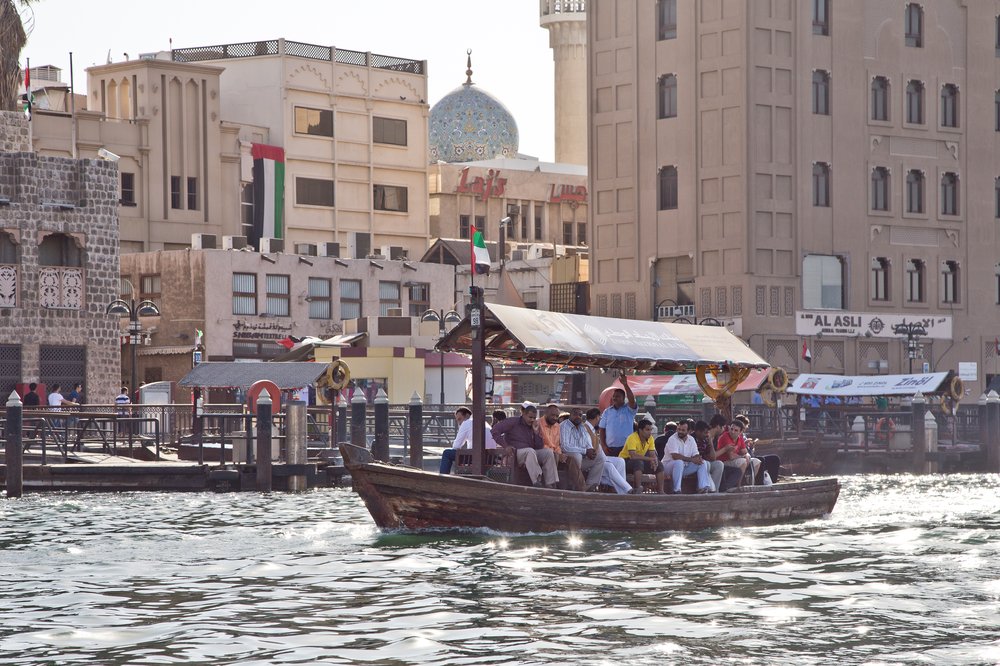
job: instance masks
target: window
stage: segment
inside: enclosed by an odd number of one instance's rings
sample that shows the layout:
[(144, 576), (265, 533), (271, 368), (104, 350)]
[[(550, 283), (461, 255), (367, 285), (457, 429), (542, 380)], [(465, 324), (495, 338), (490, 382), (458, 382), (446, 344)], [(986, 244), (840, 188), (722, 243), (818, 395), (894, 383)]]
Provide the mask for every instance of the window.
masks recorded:
[(254, 192), (252, 183), (247, 183), (241, 187), (240, 208), (241, 234), (249, 238), (252, 234), (254, 223)]
[(171, 207), (173, 209), (182, 209), (181, 186), (181, 176), (170, 176), (170, 185)]
[(259, 342), (235, 340), (232, 342), (233, 358), (245, 358), (272, 359), (287, 351), (286, 349), (275, 342)]
[(843, 262), (840, 256), (826, 255), (807, 255), (803, 260), (803, 307), (807, 309), (841, 309), (845, 307), (843, 285)]
[(829, 35), (829, 4), (828, 0), (813, 0), (813, 34), (818, 35)]
[(38, 249), (38, 264), (44, 266), (83, 267), (83, 253), (75, 239), (67, 235), (56, 233), (45, 237)]
[(538, 241), (542, 240), (543, 233), (543, 208), (540, 204), (535, 206), (534, 221), (534, 240)]
[(658, 34), (659, 40), (675, 39), (677, 35), (677, 0), (658, 0), (657, 7)]
[(377, 117), (373, 117), (373, 142), (378, 143), (405, 146), (407, 145), (407, 122), (403, 120)]
[(295, 133), (315, 136), (330, 137), (334, 137), (333, 126), (333, 114), (332, 110), (322, 110), (295, 106), (294, 113)]
[(257, 309), (256, 274), (244, 273), (234, 273), (232, 283), (232, 314), (237, 315), (256, 315)]
[(871, 119), (875, 121), (889, 121), (889, 104), (890, 84), (888, 78), (881, 76), (873, 77), (871, 88)]
[(295, 178), (296, 186), (296, 203), (300, 205), (306, 205), (330, 207), (334, 207), (335, 203), (335, 183), (331, 180), (300, 177)]
[(409, 315), (419, 317), (423, 315), (430, 307), (430, 283), (412, 283), (407, 285), (408, 291)]
[(659, 205), (658, 210), (673, 210), (678, 208), (678, 175), (676, 167), (672, 166), (667, 166), (660, 169), (659, 176)]
[(399, 212), (406, 212), (408, 209), (407, 194), (407, 188), (405, 187), (382, 185), (373, 185), (374, 199), (374, 208), (377, 210)]
[(906, 179), (906, 212), (920, 214), (924, 213), (924, 175), (922, 171), (916, 170), (912, 170), (908, 172)]
[(521, 240), (529, 241), (529, 224), (531, 220), (529, 209), (527, 204), (521, 204), (520, 223), (520, 230), (521, 228), (520, 236)]
[(587, 245), (587, 236), (586, 223), (582, 222), (577, 224), (577, 245)]
[(945, 303), (959, 303), (959, 264), (955, 261), (945, 261), (941, 263), (942, 282), (941, 283), (941, 300)]
[(140, 276), (139, 285), (140, 285), (139, 294), (139, 300), (150, 300), (156, 303), (160, 300), (161, 294), (161, 276), (157, 274), (152, 275), (144, 275)]
[(136, 206), (135, 185), (135, 178), (133, 173), (125, 172), (121, 172), (120, 177), (120, 195), (119, 204), (132, 207)]
[(906, 266), (906, 277), (907, 281), (906, 290), (906, 301), (912, 303), (924, 303), (925, 265), (923, 261), (918, 259), (912, 259), (907, 261)]
[(813, 205), (819, 207), (828, 207), (831, 205), (830, 184), (830, 166), (825, 163), (819, 162), (813, 164)]
[(273, 316), (277, 316), (286, 317), (290, 316), (290, 277), (287, 275), (276, 275), (268, 274), (265, 281), (266, 287), (265, 314)]
[(918, 3), (911, 3), (906, 6), (904, 15), (905, 37), (905, 45), (911, 47), (923, 47), (923, 9)]
[(661, 119), (668, 118), (673, 118), (677, 116), (677, 80), (675, 75), (671, 74), (663, 75), (659, 80), (659, 113), (658, 117)]
[(198, 210), (198, 179), (195, 177), (187, 177), (187, 210)]
[(812, 76), (812, 109), (814, 114), (826, 115), (830, 115), (830, 77), (828, 72), (821, 70), (815, 70)]
[(946, 173), (942, 175), (941, 184), (941, 215), (959, 215), (959, 179), (957, 174), (953, 173)]
[(922, 82), (914, 80), (908, 82), (906, 89), (906, 122), (912, 124), (924, 124), (924, 86)]
[(888, 259), (883, 257), (879, 257), (872, 260), (871, 277), (871, 300), (876, 301), (886, 301), (890, 300), (889, 291), (889, 269), (890, 263)]
[(307, 301), (309, 304), (309, 319), (330, 319), (332, 316), (331, 280), (326, 278), (318, 278), (310, 277), (308, 280), (308, 286)]
[(470, 222), (470, 215), (459, 215), (459, 237), (463, 239), (471, 239)]
[(346, 279), (340, 280), (340, 313), (341, 319), (355, 319), (361, 317), (362, 309), (361, 296), (362, 298), (362, 285), (360, 280)]
[(574, 245), (573, 239), (574, 225), (570, 222), (563, 222), (563, 237), (562, 241), (564, 245)]
[(885, 167), (875, 167), (872, 172), (871, 181), (871, 208), (875, 211), (889, 211), (890, 176), (889, 169)]
[(940, 123), (942, 127), (958, 128), (959, 97), (959, 91), (957, 86), (953, 84), (945, 84), (941, 90), (941, 116)]
[(391, 309), (401, 309), (400, 290), (400, 282), (379, 281), (379, 298), (380, 316), (388, 316)]
[(18, 245), (13, 242), (13, 237), (8, 233), (0, 231), (0, 283), (3, 287), (0, 291), (0, 308), (8, 308), (17, 307), (19, 287), (22, 287), (20, 277), (18, 250)]

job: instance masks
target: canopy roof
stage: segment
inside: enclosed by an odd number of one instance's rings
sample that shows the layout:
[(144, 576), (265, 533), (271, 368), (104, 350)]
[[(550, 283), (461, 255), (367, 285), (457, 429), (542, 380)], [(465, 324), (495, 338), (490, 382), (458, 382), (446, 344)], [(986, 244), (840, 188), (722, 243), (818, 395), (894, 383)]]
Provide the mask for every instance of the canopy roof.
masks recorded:
[[(766, 368), (770, 365), (724, 327), (617, 319), (541, 311), (487, 303), (485, 307), (483, 326), (487, 357), (525, 362), (590, 367), (612, 367), (625, 369), (689, 371), (706, 365), (758, 368)], [(466, 318), (439, 342), (438, 350), (470, 353), (472, 344), (470, 321)]]
[(788, 393), (797, 394), (828, 396), (867, 396), (890, 395), (912, 395), (919, 391), (925, 394), (947, 390), (948, 386), (945, 382), (950, 379), (948, 372), (920, 374), (898, 375), (849, 376), (814, 374), (810, 373), (799, 375), (788, 389)]
[(327, 364), (310, 362), (203, 362), (194, 368), (179, 381), (180, 386), (219, 388), (239, 388), (246, 389), (259, 380), (271, 380), (282, 390), (300, 388), (315, 383), (327, 368)]

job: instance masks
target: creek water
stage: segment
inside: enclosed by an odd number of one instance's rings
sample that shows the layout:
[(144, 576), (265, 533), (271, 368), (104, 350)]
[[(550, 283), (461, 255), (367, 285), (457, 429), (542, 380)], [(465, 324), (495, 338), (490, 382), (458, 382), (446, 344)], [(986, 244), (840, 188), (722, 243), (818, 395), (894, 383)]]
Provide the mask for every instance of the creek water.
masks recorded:
[(47, 493), (0, 501), (0, 664), (671, 664), (848, 664), (1000, 664), (1000, 475), (846, 477), (836, 510), (827, 518), (783, 526), (632, 535), (609, 533), (508, 535), (480, 532), (410, 534), (378, 532), (358, 497), (346, 489), (323, 489), (300, 494)]

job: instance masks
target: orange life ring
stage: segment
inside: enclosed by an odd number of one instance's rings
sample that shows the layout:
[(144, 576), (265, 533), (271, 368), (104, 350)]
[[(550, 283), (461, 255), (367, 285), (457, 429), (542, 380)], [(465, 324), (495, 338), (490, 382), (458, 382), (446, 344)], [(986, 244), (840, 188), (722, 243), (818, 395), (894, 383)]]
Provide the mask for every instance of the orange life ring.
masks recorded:
[(874, 432), (876, 441), (888, 442), (893, 437), (896, 429), (896, 425), (892, 419), (887, 417), (881, 417), (876, 423)]

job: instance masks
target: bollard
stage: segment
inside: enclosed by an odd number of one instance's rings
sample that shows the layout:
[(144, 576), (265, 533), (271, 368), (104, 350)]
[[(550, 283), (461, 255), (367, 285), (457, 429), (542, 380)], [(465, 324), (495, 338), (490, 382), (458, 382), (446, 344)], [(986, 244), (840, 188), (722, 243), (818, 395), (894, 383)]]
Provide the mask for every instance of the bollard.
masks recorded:
[(990, 437), (988, 408), (987, 403), (987, 393), (982, 393), (977, 402), (977, 410), (979, 430), (979, 442), (981, 451), (988, 454)]
[(987, 404), (989, 433), (985, 459), (986, 459), (986, 469), (982, 471), (989, 473), (1000, 471), (1000, 397), (995, 390), (991, 390), (987, 396)]
[(351, 400), (351, 444), (360, 447), (367, 449), (366, 436), (366, 418), (367, 402), (362, 391), (358, 388)]
[(244, 444), (245, 448), (244, 463), (247, 465), (254, 463), (254, 453), (253, 414), (248, 411), (244, 416), (244, 426), (245, 440)]
[(423, 441), (422, 435), (423, 433), (422, 400), (415, 390), (409, 402), (408, 427), (409, 439), (409, 465), (422, 470)]
[(911, 399), (911, 435), (912, 457), (912, 468), (914, 473), (921, 474), (925, 473), (926, 457), (926, 433), (923, 427), (926, 410), (926, 400), (919, 390)]
[(655, 425), (656, 422), (656, 415), (657, 403), (655, 398), (651, 395), (646, 397), (646, 398), (643, 404), (645, 410), (652, 420)]
[(334, 447), (341, 442), (347, 442), (347, 402), (343, 395), (340, 395), (337, 402), (337, 420)]
[(389, 401), (387, 395), (384, 390), (380, 388), (374, 400), (374, 414), (375, 436), (374, 442), (372, 448), (372, 454), (376, 461), (389, 462), (389, 435), (388, 431), (389, 413)]
[(16, 391), (12, 391), (6, 404), (6, 440), (5, 451), (6, 473), (6, 493), (8, 498), (17, 498), (23, 495), (23, 450), (22, 445), (23, 405)]
[(923, 428), (925, 435), (926, 450), (932, 454), (932, 459), (926, 463), (925, 472), (931, 474), (937, 473), (939, 470), (938, 458), (937, 453), (939, 449), (938, 446), (938, 424), (934, 416), (929, 409), (925, 412)]
[(709, 422), (715, 413), (715, 404), (714, 400), (706, 395), (702, 399), (701, 403), (702, 413), (702, 418), (705, 422)]
[(866, 423), (864, 417), (860, 415), (857, 415), (852, 423), (851, 429), (853, 441), (853, 445), (858, 448), (867, 447)]
[(195, 387), (193, 390), (193, 414), (192, 427), (193, 443), (198, 446), (198, 464), (204, 465), (204, 431), (203, 402), (201, 388)]
[[(307, 433), (306, 402), (296, 400), (288, 403), (286, 407), (286, 440), (287, 464), (295, 466), (304, 466), (307, 462)], [(288, 478), (288, 490), (295, 492), (306, 490), (308, 480), (304, 474), (291, 474)]]
[(256, 486), (258, 491), (270, 492), (272, 488), (272, 401), (267, 391), (263, 391), (257, 400), (256, 411), (257, 422), (256, 435)]

